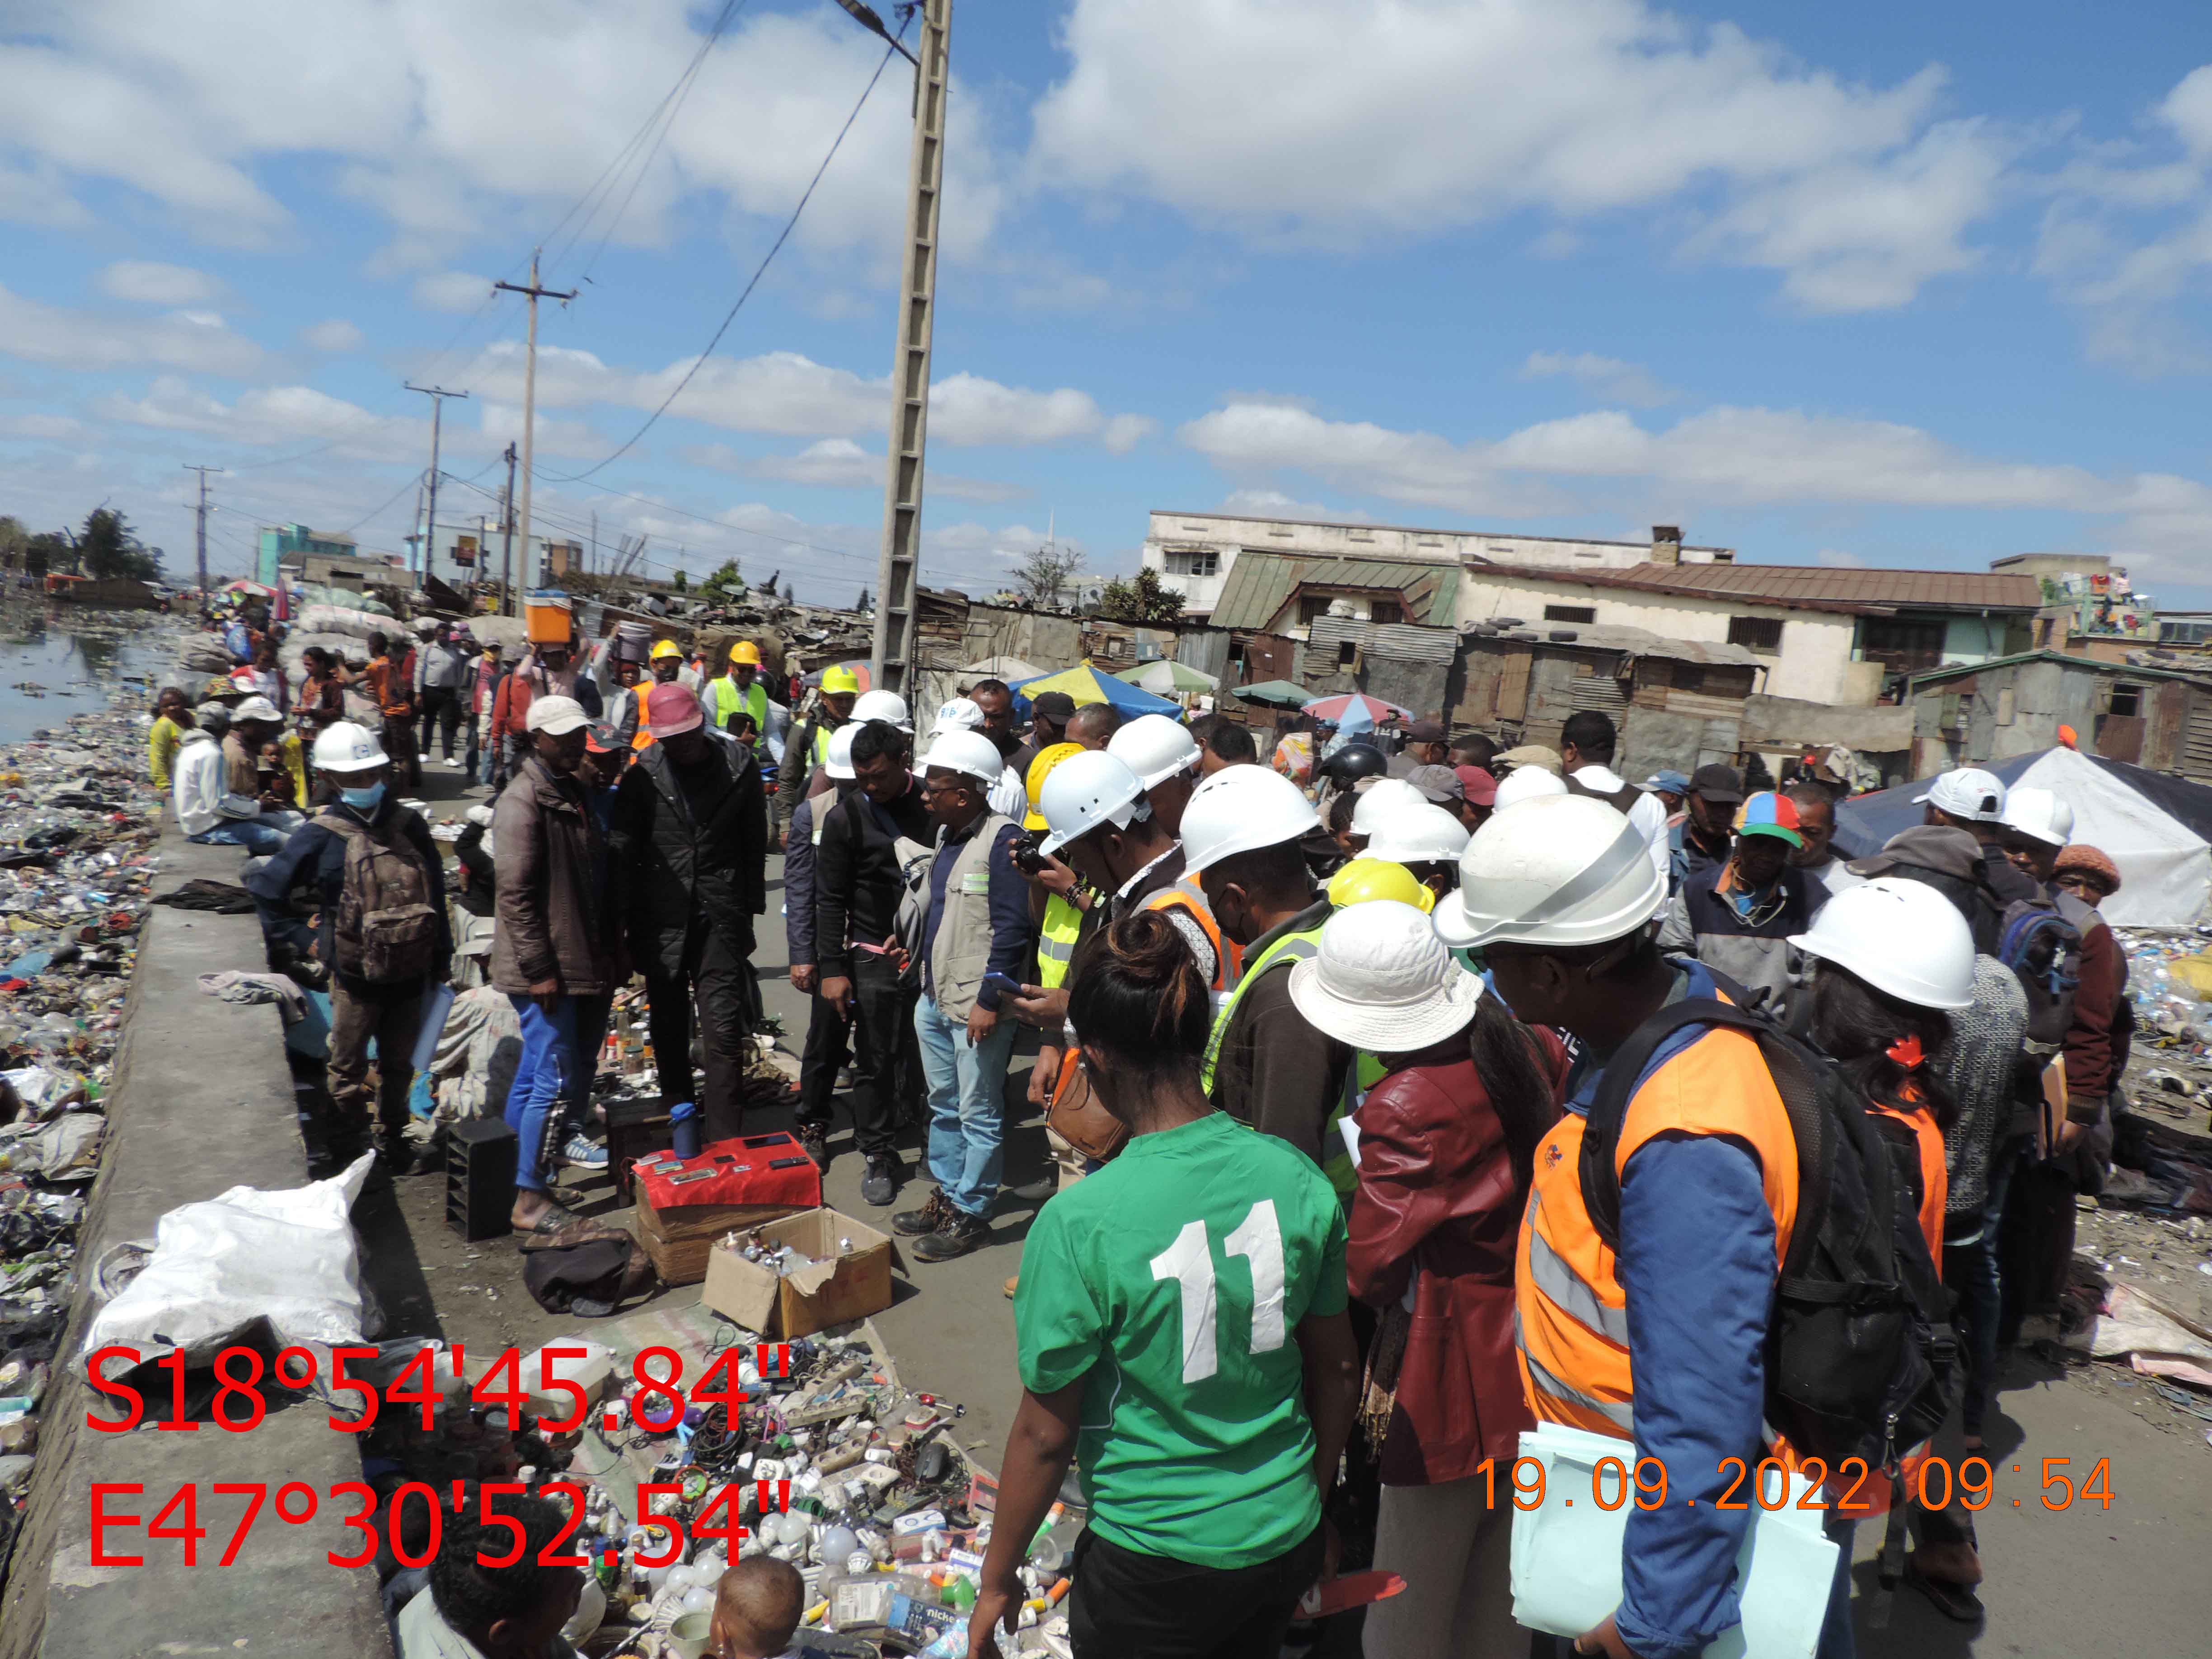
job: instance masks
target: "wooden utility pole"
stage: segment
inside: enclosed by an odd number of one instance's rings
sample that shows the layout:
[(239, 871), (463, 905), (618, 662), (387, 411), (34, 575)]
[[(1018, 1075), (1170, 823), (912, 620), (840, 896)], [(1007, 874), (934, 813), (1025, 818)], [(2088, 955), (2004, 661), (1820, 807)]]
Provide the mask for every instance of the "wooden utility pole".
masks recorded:
[(919, 545), (938, 251), (951, 0), (923, 0), (918, 57), (898, 341), (894, 360), (884, 520), (871, 659), (872, 685), (910, 696), (914, 691)]
[(507, 471), (506, 485), (502, 498), (502, 520), (504, 537), (501, 586), (501, 615), (511, 617), (515, 614), (512, 588), (513, 556), (514, 535), (514, 501), (517, 461), (516, 447), (511, 442), (505, 453)]
[[(185, 465), (181, 470), (194, 471), (198, 476), (198, 501), (197, 512), (197, 577), (198, 588), (204, 597), (208, 586), (206, 520), (208, 511), (206, 477), (210, 472), (221, 473), (226, 470), (217, 467)], [(258, 566), (254, 576), (258, 579)]]
[(434, 575), (435, 515), (440, 472), (440, 453), (442, 403), (447, 397), (467, 399), (471, 393), (449, 392), (441, 388), (416, 386), (410, 383), (403, 383), (406, 389), (431, 396), (434, 403), (433, 437), (428, 488), (428, 514), (422, 563), (423, 575)]
[(538, 286), (539, 252), (534, 249), (529, 285), (520, 286), (502, 282), (495, 283), (495, 289), (518, 292), (527, 296), (528, 314), (524, 418), (520, 459), (520, 507), (523, 557), (526, 566), (531, 556), (532, 477), (534, 428), (534, 390), (538, 299), (553, 297), (565, 303), (575, 297), (575, 291), (553, 291)]

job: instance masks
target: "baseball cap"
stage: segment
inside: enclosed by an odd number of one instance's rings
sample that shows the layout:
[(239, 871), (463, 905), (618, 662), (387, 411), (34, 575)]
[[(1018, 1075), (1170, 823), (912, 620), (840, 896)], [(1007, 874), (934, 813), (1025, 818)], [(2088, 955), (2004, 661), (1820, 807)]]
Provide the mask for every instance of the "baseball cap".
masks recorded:
[(1644, 787), (1650, 790), (1682, 795), (1691, 793), (1691, 781), (1686, 775), (1676, 770), (1668, 769), (1657, 772), (1647, 780)]
[(1032, 698), (1032, 708), (1035, 713), (1056, 724), (1063, 724), (1074, 715), (1076, 706), (1072, 696), (1066, 692), (1048, 691)]
[(1968, 831), (1946, 825), (1913, 825), (1893, 836), (1878, 853), (1846, 865), (1852, 874), (1871, 877), (1890, 873), (1902, 867), (1922, 869), (1971, 882), (1981, 881), (1983, 870), (1981, 846)]
[(1731, 804), (1742, 801), (1745, 798), (1741, 777), (1735, 769), (1723, 764), (1713, 763), (1699, 767), (1689, 780), (1689, 792), (1710, 801)]
[(586, 729), (586, 748), (588, 752), (599, 753), (616, 752), (623, 747), (611, 725), (605, 722), (591, 724)]
[(1448, 736), (1443, 726), (1437, 721), (1423, 720), (1412, 722), (1407, 726), (1405, 734), (1408, 742), (1426, 744), (1445, 742)]
[(1739, 836), (1762, 835), (1783, 840), (1794, 848), (1803, 848), (1796, 804), (1788, 797), (1771, 791), (1762, 791), (1747, 797), (1735, 817), (1735, 827)]
[(1453, 769), (1461, 784), (1463, 799), (1470, 804), (1480, 806), (1493, 806), (1498, 784), (1492, 774), (1485, 769), (1469, 764)]
[(589, 725), (589, 717), (576, 699), (556, 695), (534, 697), (531, 702), (526, 720), (526, 730), (533, 734), (541, 731), (557, 737), (574, 732)]
[(1453, 769), (1439, 765), (1421, 765), (1414, 768), (1406, 775), (1404, 781), (1419, 791), (1427, 801), (1437, 804), (1459, 800), (1464, 798), (1458, 776)]
[(234, 722), (259, 721), (271, 723), (280, 723), (283, 717), (276, 707), (264, 696), (257, 695), (246, 697), (231, 711)]
[(647, 696), (647, 720), (656, 738), (679, 735), (699, 728), (704, 722), (704, 715), (696, 694), (679, 682), (656, 684)]
[(1494, 757), (1493, 765), (1510, 769), (1533, 766), (1560, 775), (1564, 769), (1563, 757), (1555, 750), (1540, 744), (1525, 744), (1501, 752)]
[(1929, 804), (1957, 818), (1993, 823), (2002, 820), (2006, 797), (2005, 786), (1992, 773), (1980, 769), (1962, 768), (1942, 773), (1933, 781), (1927, 793), (1914, 798), (1914, 804)]

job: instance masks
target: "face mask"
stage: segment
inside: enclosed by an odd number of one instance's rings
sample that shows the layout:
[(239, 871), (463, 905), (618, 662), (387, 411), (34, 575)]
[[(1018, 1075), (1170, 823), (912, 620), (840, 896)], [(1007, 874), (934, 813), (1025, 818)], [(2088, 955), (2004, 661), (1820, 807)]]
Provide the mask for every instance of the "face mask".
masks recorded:
[(364, 788), (342, 788), (339, 792), (343, 801), (348, 806), (360, 811), (374, 811), (385, 795), (386, 786), (385, 782), (380, 781)]

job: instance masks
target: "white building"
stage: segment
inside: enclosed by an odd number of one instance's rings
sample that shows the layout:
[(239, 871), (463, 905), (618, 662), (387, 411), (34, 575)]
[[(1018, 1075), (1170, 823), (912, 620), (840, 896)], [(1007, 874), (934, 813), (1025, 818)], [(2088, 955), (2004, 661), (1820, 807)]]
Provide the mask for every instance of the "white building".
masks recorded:
[(1662, 558), (1672, 564), (1732, 563), (1733, 549), (1684, 545), (1677, 528), (1655, 526), (1650, 542), (1565, 538), (1502, 532), (1453, 531), (1155, 510), (1151, 513), (1140, 562), (1184, 593), (1187, 614), (1210, 616), (1221, 595), (1224, 580), (1240, 553), (1249, 551), (1353, 560), (1397, 559), (1466, 567), (1486, 564), (1559, 570), (1616, 570)]

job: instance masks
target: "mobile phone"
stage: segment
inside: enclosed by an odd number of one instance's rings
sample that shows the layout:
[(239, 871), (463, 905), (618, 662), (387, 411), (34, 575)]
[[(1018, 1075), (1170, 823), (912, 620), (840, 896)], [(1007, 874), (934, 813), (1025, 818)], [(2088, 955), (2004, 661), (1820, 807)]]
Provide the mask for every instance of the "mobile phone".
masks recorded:
[(1024, 988), (1021, 982), (1002, 973), (994, 971), (986, 973), (982, 982), (987, 985), (996, 984), (1002, 991), (1019, 995)]

